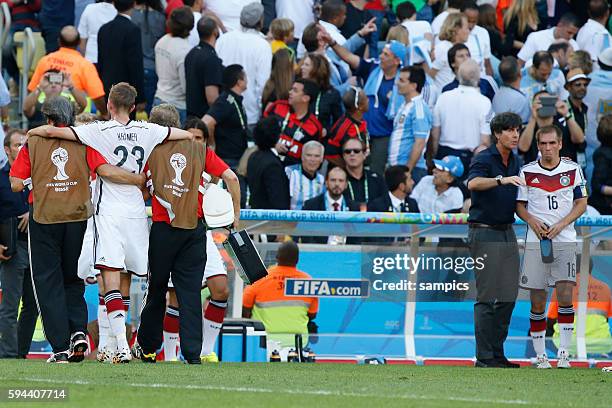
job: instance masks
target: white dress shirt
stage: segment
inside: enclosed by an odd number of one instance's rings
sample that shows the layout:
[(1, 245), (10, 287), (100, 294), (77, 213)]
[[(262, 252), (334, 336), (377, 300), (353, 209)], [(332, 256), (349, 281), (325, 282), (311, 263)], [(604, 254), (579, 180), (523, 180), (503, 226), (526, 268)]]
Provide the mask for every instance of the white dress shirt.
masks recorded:
[(439, 97), (434, 109), (433, 126), (441, 128), (439, 144), (458, 150), (473, 150), (481, 144), (481, 135), (491, 135), (490, 122), (492, 114), (491, 103), (489, 99), (481, 94), (478, 87), (460, 85), (457, 89), (442, 93)]
[(287, 18), (292, 20), (294, 24), (294, 37), (300, 39), (301, 39), (304, 28), (309, 24), (315, 21), (313, 10), (313, 0), (275, 0), (277, 18)]
[(402, 212), (402, 206), (404, 203), (405, 202), (401, 200), (395, 196), (390, 192), (388, 192), (391, 202), (391, 204), (393, 208), (393, 212)]
[[(530, 34), (518, 54), (518, 58), (525, 62), (532, 58), (535, 53), (539, 51), (546, 51), (555, 40), (554, 34), (555, 26), (549, 29), (537, 31)], [(574, 51), (580, 49), (579, 45), (572, 38), (569, 42)]]
[(117, 14), (117, 11), (111, 3), (101, 2), (87, 5), (81, 16), (78, 27), (78, 31), (81, 39), (87, 39), (85, 54), (86, 59), (93, 63), (97, 63), (98, 59), (98, 49), (97, 36), (101, 26), (113, 20)]
[(194, 47), (198, 45), (200, 41), (199, 34), (197, 30), (197, 27), (198, 23), (202, 16), (203, 15), (199, 12), (194, 11), (193, 13), (194, 19), (194, 25), (189, 35), (188, 40), (191, 46)]
[(432, 67), (438, 71), (434, 80), (436, 86), (441, 90), (446, 85), (455, 79), (455, 75), (450, 66), (448, 60), (448, 50), (454, 45), (449, 41), (445, 40), (443, 41), (438, 41), (434, 48), (434, 59)]
[(442, 213), (463, 208), (463, 195), (461, 191), (458, 187), (450, 187), (439, 195), (433, 182), (434, 176), (430, 175), (422, 178), (409, 196), (417, 202), (420, 212), (424, 214), (429, 214)]
[(247, 115), (249, 125), (257, 123), (260, 117), (261, 111), (261, 99), (264, 86), (270, 76), (272, 59), (272, 52), (270, 44), (259, 31), (252, 29), (242, 29), (230, 32), (222, 36), (217, 40), (216, 47), (217, 55), (222, 59), (224, 67), (233, 64), (239, 64), (243, 67), (247, 77), (247, 89), (244, 94), (244, 105)]
[(446, 10), (445, 10), (435, 17), (431, 24), (433, 32), (436, 36), (438, 36), (443, 25), (443, 24), (450, 13)]
[(479, 64), (483, 73), (485, 72), (485, 60), (490, 59), (491, 55), (490, 36), (486, 29), (476, 25), (471, 31), (466, 44), (470, 52), (470, 56)]
[(241, 26), (240, 23), (240, 15), (244, 6), (254, 2), (261, 3), (261, 0), (206, 0), (206, 9), (213, 12), (223, 23), (223, 24), (228, 31), (239, 30)]
[(603, 25), (593, 19), (589, 19), (585, 25), (579, 30), (577, 37), (577, 42), (580, 48), (590, 53), (592, 61), (596, 62), (600, 53), (604, 50), (612, 45), (612, 36)]

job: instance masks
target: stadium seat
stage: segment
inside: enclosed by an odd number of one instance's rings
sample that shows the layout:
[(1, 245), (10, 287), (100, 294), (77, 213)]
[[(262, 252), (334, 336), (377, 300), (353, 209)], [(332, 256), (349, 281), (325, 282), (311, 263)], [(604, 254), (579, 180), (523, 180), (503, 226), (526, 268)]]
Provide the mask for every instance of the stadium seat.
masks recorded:
[[(34, 55), (33, 60), (30, 66), (30, 72), (28, 73), (28, 77), (31, 77), (37, 65), (39, 60), (45, 55), (45, 45), (44, 41), (40, 32), (33, 32), (34, 39), (35, 45), (35, 51)], [(20, 72), (23, 68), (23, 44), (25, 40), (25, 34), (22, 30), (14, 33), (14, 42), (16, 46), (16, 61)]]

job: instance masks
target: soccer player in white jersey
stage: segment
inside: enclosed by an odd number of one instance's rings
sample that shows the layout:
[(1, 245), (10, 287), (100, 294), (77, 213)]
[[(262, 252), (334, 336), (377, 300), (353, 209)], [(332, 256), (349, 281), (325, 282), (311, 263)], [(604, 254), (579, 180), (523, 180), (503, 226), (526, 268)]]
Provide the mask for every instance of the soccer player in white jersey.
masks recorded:
[[(122, 294), (127, 297), (129, 292), (130, 275), (121, 276), (120, 272), (125, 271), (141, 276), (146, 276), (148, 268), (148, 242), (149, 228), (142, 193), (138, 187), (115, 184), (101, 177), (98, 182), (94, 197), (95, 246), (94, 260), (96, 269), (100, 269), (106, 292), (105, 299), (111, 332), (107, 344), (108, 353), (113, 354), (112, 362), (125, 364), (132, 359), (125, 330), (126, 311)], [(75, 140), (92, 147), (99, 151), (109, 163), (135, 173), (141, 173), (154, 147), (166, 140), (192, 139), (191, 133), (177, 128), (164, 127), (150, 123), (130, 120), (129, 114), (135, 109), (136, 90), (129, 84), (123, 82), (112, 86), (107, 105), (111, 120), (104, 122), (100, 121), (80, 126), (67, 128), (45, 127), (39, 128), (40, 136)]]
[[(530, 328), (534, 349), (537, 355), (537, 368), (551, 368), (545, 349), (546, 318), (545, 313), (547, 287), (552, 286), (556, 288), (558, 307), (558, 320), (560, 331), (560, 342), (558, 350), (557, 368), (570, 368), (568, 349), (573, 335), (574, 312), (572, 299), (573, 289), (576, 283), (576, 234), (573, 223), (585, 212), (587, 205), (586, 182), (580, 166), (571, 160), (559, 157), (562, 144), (562, 132), (554, 125), (540, 128), (536, 134), (536, 139), (541, 158), (522, 167), (519, 175), (526, 183), (519, 187), (516, 213), (529, 225), (526, 242), (526, 247), (520, 279), (520, 286), (530, 291), (531, 306), (530, 321)], [(546, 244), (545, 240), (551, 240), (552, 255), (547, 257)]]

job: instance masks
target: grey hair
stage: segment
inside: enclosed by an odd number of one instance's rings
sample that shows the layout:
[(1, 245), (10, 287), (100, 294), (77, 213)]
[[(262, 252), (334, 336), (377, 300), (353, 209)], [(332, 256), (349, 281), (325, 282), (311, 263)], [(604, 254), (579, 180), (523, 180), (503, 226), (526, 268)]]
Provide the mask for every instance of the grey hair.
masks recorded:
[(179, 128), (181, 127), (180, 121), (180, 117), (177, 109), (172, 105), (167, 103), (163, 103), (152, 108), (148, 122), (157, 124), (163, 126)]
[(74, 103), (65, 97), (57, 95), (46, 99), (43, 104), (41, 110), (46, 119), (52, 122), (54, 126), (70, 126), (74, 125), (75, 116)]
[(457, 74), (460, 85), (475, 87), (479, 88), (480, 76), (480, 67), (477, 62), (472, 59), (470, 59), (463, 62), (460, 66)]
[(325, 147), (319, 142), (315, 140), (311, 140), (303, 145), (302, 150), (304, 153), (308, 150), (316, 148), (320, 150), (322, 155), (324, 155)]

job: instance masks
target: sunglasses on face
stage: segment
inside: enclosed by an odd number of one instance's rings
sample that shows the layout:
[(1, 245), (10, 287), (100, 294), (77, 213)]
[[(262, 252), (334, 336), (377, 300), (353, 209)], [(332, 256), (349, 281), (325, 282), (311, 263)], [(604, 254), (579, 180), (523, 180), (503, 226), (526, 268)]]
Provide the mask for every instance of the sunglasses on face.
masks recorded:
[(362, 153), (363, 150), (361, 149), (344, 149), (343, 152), (345, 154), (350, 154), (355, 153), (353, 154), (358, 154)]

